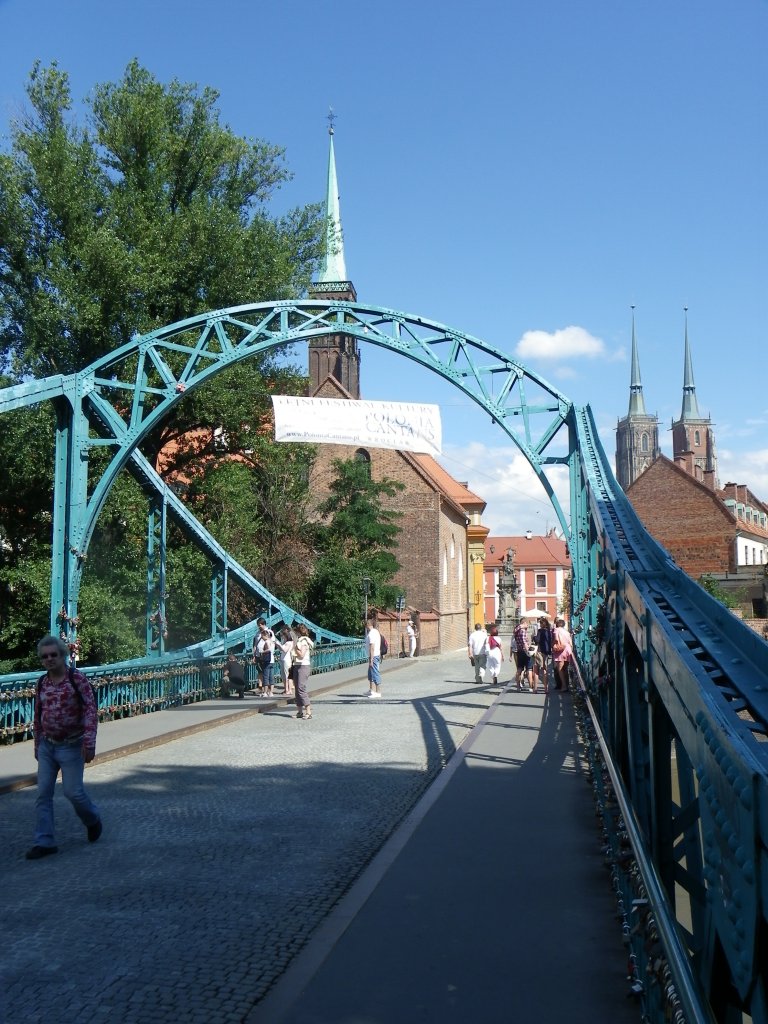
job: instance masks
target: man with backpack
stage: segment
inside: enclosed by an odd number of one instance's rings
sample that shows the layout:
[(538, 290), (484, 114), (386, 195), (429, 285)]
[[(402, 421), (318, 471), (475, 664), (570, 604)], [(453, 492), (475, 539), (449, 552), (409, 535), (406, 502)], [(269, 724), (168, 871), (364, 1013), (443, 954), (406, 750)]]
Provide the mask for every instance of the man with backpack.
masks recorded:
[(26, 859), (35, 860), (56, 853), (53, 802), (56, 779), (61, 769), (63, 790), (86, 829), (89, 842), (96, 842), (102, 834), (102, 823), (99, 811), (88, 795), (83, 784), (84, 765), (94, 760), (98, 719), (94, 692), (84, 674), (67, 665), (68, 647), (60, 638), (48, 635), (38, 643), (37, 650), (45, 671), (37, 682), (34, 717), (34, 753), (38, 766), (35, 837), (35, 845), (26, 852)]

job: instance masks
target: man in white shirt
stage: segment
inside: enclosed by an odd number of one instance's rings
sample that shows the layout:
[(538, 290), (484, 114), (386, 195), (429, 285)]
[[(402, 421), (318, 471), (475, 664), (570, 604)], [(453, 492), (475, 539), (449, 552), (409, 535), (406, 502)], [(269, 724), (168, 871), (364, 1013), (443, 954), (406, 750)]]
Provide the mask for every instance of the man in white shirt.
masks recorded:
[(475, 679), (476, 684), (481, 684), (484, 680), (486, 665), (488, 636), (487, 632), (481, 623), (476, 623), (473, 632), (469, 635), (468, 642), (468, 655), (471, 663), (474, 667)]
[(368, 650), (368, 680), (370, 685), (368, 697), (375, 699), (381, 697), (380, 686), (381, 635), (373, 619), (369, 618), (366, 622), (366, 642)]

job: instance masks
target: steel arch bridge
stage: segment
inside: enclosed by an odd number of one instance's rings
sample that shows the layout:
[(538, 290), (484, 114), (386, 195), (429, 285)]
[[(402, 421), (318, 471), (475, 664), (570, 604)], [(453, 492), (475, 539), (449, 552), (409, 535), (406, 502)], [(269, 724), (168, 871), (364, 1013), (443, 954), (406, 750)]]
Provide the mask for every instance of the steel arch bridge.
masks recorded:
[[(226, 623), (226, 587), (230, 575), (288, 622), (296, 617), (231, 558), (165, 486), (138, 449), (142, 441), (184, 395), (233, 363), (281, 345), (342, 333), (400, 354), (439, 375), (483, 408), (527, 458), (549, 496), (568, 541), (573, 565), (572, 622), (590, 710), (605, 762), (593, 765), (595, 791), (605, 813), (614, 881), (624, 898), (625, 932), (646, 1019), (741, 1021), (745, 1011), (757, 1022), (768, 1023), (768, 646), (682, 573), (643, 528), (613, 476), (589, 407), (578, 407), (531, 370), (480, 340), (424, 318), (377, 307), (345, 302), (289, 301), (239, 306), (194, 317), (136, 338), (78, 373), (0, 390), (0, 413), (50, 399), (57, 413), (51, 614), (75, 623), (83, 563), (98, 516), (119, 471), (129, 467), (153, 497), (148, 534), (148, 642), (164, 617), (165, 521), (175, 516), (214, 563), (211, 636), (199, 645), (204, 654), (218, 650)], [(570, 518), (561, 507), (548, 473), (557, 466), (567, 467), (570, 481)], [(98, 479), (89, 472), (89, 453), (105, 446), (112, 455)], [(321, 632), (321, 638), (338, 641), (349, 639)]]

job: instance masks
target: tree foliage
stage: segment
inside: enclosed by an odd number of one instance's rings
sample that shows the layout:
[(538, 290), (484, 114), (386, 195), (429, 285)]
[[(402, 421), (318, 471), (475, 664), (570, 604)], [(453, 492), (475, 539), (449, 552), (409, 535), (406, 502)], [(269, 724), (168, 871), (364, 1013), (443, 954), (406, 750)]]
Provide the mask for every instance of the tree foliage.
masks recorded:
[(309, 612), (318, 623), (343, 634), (361, 635), (364, 603), (363, 580), (369, 580), (368, 603), (382, 608), (392, 606), (399, 591), (390, 583), (400, 566), (392, 550), (401, 529), (397, 524), (400, 514), (386, 507), (386, 498), (393, 497), (404, 488), (403, 484), (388, 478), (373, 480), (367, 463), (352, 459), (333, 461), (335, 474), (330, 484), (330, 496), (317, 510), (325, 519), (318, 529), (318, 545), (322, 553), (316, 561), (308, 593)]
[[(324, 225), (318, 206), (306, 206), (275, 217), (269, 210), (276, 192), (290, 177), (280, 147), (239, 137), (220, 121), (216, 91), (176, 80), (164, 85), (133, 60), (119, 82), (95, 86), (82, 118), (75, 118), (68, 77), (57, 65), (33, 67), (28, 86), (29, 109), (13, 125), (9, 150), (0, 154), (0, 366), (8, 376), (3, 383), (76, 371), (140, 334), (211, 309), (302, 294), (322, 252)], [(268, 429), (272, 393), (302, 393), (306, 381), (281, 353), (235, 365), (186, 397), (145, 443), (144, 453), (188, 494), (195, 510), (240, 562), (285, 595), (303, 598), (310, 541), (301, 486), (311, 452), (273, 444)], [(54, 417), (46, 405), (0, 418), (0, 456), (6, 469), (0, 481), (0, 591), (0, 637), (10, 664), (28, 658), (35, 638), (48, 628)], [(91, 661), (144, 653), (146, 498), (131, 480), (119, 478), (102, 513), (84, 573), (81, 597), (82, 639)], [(179, 531), (173, 531), (169, 554), (171, 646), (201, 638), (210, 623), (210, 566)], [(234, 596), (233, 614), (248, 614), (249, 606)]]
[(710, 574), (705, 574), (698, 579), (699, 585), (711, 595), (716, 600), (730, 610), (738, 609), (746, 598), (746, 589), (742, 588), (735, 590), (726, 589), (715, 577)]
[(0, 310), (4, 354), (13, 373), (40, 376), (76, 371), (129, 340), (134, 333), (143, 333), (204, 311), (243, 302), (301, 294), (321, 253), (322, 233), (318, 207), (308, 206), (274, 218), (266, 205), (289, 176), (279, 147), (238, 137), (219, 121), (216, 91), (174, 81), (165, 86), (133, 60), (120, 82), (96, 86), (89, 101), (90, 114), (82, 127), (71, 119), (72, 100), (67, 75), (56, 66), (34, 65), (28, 88), (30, 111), (13, 125), (11, 152), (0, 157)]

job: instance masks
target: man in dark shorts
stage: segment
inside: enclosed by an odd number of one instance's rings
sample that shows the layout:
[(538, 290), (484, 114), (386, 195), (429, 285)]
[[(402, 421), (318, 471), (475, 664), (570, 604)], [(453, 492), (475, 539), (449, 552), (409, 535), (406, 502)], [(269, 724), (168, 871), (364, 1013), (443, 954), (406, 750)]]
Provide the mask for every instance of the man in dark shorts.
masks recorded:
[(230, 696), (232, 690), (236, 690), (239, 699), (244, 699), (245, 685), (244, 667), (237, 659), (234, 654), (229, 654), (227, 662), (224, 670), (221, 691), (222, 698)]

